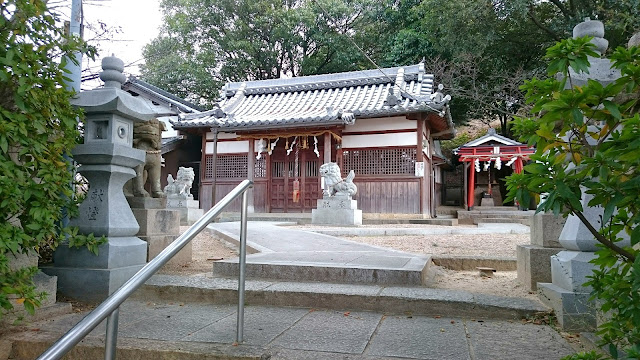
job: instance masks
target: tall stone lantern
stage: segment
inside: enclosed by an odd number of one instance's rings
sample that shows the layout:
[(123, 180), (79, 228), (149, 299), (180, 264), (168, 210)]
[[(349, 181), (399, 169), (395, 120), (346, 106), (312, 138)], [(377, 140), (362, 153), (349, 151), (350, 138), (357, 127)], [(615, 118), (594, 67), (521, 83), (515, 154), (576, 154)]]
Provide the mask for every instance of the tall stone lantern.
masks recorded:
[[(540, 299), (554, 309), (560, 326), (567, 331), (591, 331), (595, 329), (597, 324), (596, 318), (597, 312), (596, 304), (589, 300), (591, 288), (583, 286), (593, 272), (594, 266), (590, 261), (596, 258), (597, 245), (598, 241), (576, 215), (569, 215), (559, 236), (558, 241), (564, 249), (555, 255), (551, 256), (551, 283), (538, 283)], [(606, 86), (620, 77), (620, 73), (617, 69), (613, 68), (610, 60), (606, 58), (597, 58), (589, 57), (590, 64), (589, 73), (576, 73), (570, 70), (573, 86), (583, 86), (590, 80), (595, 80)], [(573, 37), (593, 36), (592, 43), (596, 44), (596, 51), (600, 54), (604, 54), (608, 46), (608, 42), (604, 37), (604, 27), (601, 21), (594, 21), (587, 18), (573, 29)], [(580, 202), (584, 209), (583, 215), (597, 228), (602, 225), (600, 220), (604, 212), (603, 207), (589, 207), (588, 203), (594, 196), (584, 193)], [(630, 244), (629, 237), (621, 233), (623, 239), (618, 245), (625, 246)], [(594, 143), (596, 139), (587, 139)]]
[(135, 121), (148, 121), (155, 116), (154, 111), (143, 101), (122, 90), (121, 86), (126, 79), (123, 73), (124, 63), (114, 56), (102, 59), (103, 72), (99, 76), (105, 83), (104, 88), (83, 92), (71, 101), (73, 105), (83, 108), (86, 116), (84, 142), (72, 151), (75, 161), (80, 164), (78, 171), (89, 181), (89, 188), (85, 199), (79, 207), (79, 216), (71, 220), (70, 225), (78, 227), (81, 234), (93, 233), (96, 237), (105, 236), (109, 242), (100, 246), (98, 256), (94, 255), (84, 248), (79, 249), (62, 246), (55, 251), (53, 266), (44, 268), (45, 273), (58, 276), (58, 293), (83, 301), (102, 301), (145, 265), (147, 254), (147, 243), (135, 236), (140, 228), (123, 193), (124, 183), (136, 175), (134, 168), (145, 161), (145, 151), (132, 148), (133, 138), (133, 125)]

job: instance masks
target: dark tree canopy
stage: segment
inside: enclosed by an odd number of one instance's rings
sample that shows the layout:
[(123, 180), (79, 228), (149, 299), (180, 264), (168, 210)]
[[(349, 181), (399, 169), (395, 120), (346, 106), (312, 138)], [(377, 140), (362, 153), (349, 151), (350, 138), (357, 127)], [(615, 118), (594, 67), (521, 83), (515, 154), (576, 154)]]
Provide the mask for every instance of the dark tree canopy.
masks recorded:
[(165, 23), (162, 33), (145, 48), (143, 74), (146, 80), (189, 99), (206, 104), (217, 100), (219, 87), (226, 81), (254, 80), (368, 69), (375, 67), (366, 56), (381, 66), (397, 66), (417, 63), (424, 59), (427, 71), (434, 73), (437, 81), (443, 83), (451, 95), (454, 121), (463, 123), (470, 119), (501, 120), (503, 133), (507, 132), (507, 121), (521, 108), (523, 97), (519, 87), (523, 80), (543, 71), (542, 58), (545, 49), (558, 39), (570, 37), (572, 28), (586, 16), (604, 20), (611, 47), (623, 44), (640, 25), (640, 0), (600, 0), (596, 1), (472, 0), (443, 1), (439, 0), (294, 0), (284, 1), (262, 0), (162, 0)]

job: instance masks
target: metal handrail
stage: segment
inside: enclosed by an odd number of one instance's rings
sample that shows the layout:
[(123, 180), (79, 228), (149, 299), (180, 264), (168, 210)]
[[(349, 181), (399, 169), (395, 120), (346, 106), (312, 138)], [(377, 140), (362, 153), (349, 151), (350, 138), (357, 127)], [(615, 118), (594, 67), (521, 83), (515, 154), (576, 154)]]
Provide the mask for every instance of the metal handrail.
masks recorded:
[(40, 359), (60, 359), (86, 336), (107, 317), (107, 330), (105, 342), (105, 359), (110, 360), (115, 359), (119, 311), (119, 306), (198, 234), (217, 216), (221, 213), (223, 209), (239, 196), (243, 195), (242, 199), (239, 262), (239, 279), (238, 290), (239, 294), (236, 342), (240, 343), (243, 339), (244, 303), (244, 278), (246, 262), (247, 207), (248, 203), (247, 190), (253, 186), (253, 182), (249, 180), (244, 180), (181, 235), (119, 288), (79, 322), (48, 349), (37, 358)]

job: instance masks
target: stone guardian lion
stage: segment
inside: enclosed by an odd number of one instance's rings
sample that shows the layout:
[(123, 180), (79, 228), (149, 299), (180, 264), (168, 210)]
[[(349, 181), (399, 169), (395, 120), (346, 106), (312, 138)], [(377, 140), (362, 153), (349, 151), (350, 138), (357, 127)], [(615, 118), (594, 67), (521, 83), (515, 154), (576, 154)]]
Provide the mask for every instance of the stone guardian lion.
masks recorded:
[(354, 171), (352, 169), (344, 180), (343, 178), (342, 180), (340, 167), (335, 163), (328, 163), (321, 165), (319, 170), (320, 174), (324, 179), (324, 185), (325, 189), (323, 192), (323, 196), (346, 196), (351, 197), (357, 193), (357, 187), (353, 182), (355, 175)]

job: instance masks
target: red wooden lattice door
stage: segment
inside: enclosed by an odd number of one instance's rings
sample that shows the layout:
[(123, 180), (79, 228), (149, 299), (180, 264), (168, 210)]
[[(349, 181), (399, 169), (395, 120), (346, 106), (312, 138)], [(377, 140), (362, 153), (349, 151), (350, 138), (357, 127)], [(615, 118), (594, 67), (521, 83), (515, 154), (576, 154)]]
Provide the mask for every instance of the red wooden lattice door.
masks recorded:
[[(320, 187), (319, 172), (319, 167), (322, 163), (321, 158), (318, 158), (312, 149), (299, 149), (298, 156), (298, 166), (296, 175), (295, 156), (295, 150), (288, 155), (286, 154), (286, 150), (282, 148), (276, 148), (270, 157), (271, 175), (269, 197), (270, 195), (271, 212), (310, 212), (316, 205), (316, 201), (322, 196)], [(300, 197), (298, 202), (293, 202), (294, 180), (299, 180)]]

